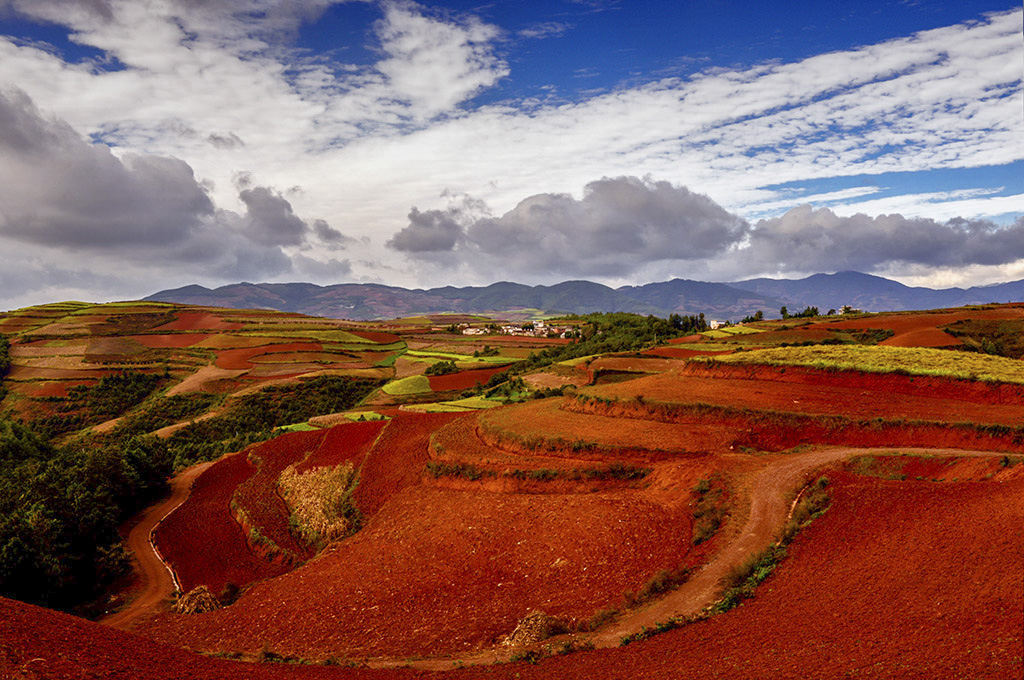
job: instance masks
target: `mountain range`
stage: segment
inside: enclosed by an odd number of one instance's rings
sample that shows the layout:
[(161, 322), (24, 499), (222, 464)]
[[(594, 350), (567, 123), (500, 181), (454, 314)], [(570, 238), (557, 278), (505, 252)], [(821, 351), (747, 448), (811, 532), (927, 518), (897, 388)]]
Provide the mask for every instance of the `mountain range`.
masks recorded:
[(325, 286), (308, 283), (235, 283), (214, 289), (193, 285), (157, 292), (145, 300), (234, 308), (263, 308), (332, 318), (379, 319), (449, 312), (482, 314), (527, 309), (548, 312), (579, 313), (620, 311), (661, 316), (704, 313), (709, 319), (736, 320), (761, 310), (767, 318), (778, 317), (782, 305), (794, 313), (808, 306), (818, 307), (822, 313), (846, 305), (866, 311), (894, 311), (937, 308), (1024, 300), (1024, 280), (979, 287), (938, 289), (911, 287), (886, 278), (850, 271), (829, 274), (817, 274), (801, 279), (760, 278), (728, 283), (714, 283), (679, 279), (642, 285), (614, 288), (588, 281), (568, 281), (550, 286), (530, 286), (505, 281), (482, 287), (444, 287), (428, 289), (413, 289), (377, 284), (347, 283)]

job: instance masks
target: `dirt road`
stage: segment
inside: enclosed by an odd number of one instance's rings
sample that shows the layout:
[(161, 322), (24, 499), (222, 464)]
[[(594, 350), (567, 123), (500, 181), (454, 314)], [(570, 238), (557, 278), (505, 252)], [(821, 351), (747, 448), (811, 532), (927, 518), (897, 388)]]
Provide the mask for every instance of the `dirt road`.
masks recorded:
[(153, 611), (169, 596), (174, 592), (175, 587), (170, 570), (161, 559), (151, 541), (152, 530), (187, 498), (193, 482), (212, 462), (207, 462), (190, 467), (180, 473), (171, 480), (171, 492), (168, 498), (144, 511), (141, 521), (130, 531), (127, 542), (129, 550), (133, 556), (133, 568), (138, 574), (143, 585), (141, 591), (129, 605), (120, 611), (101, 619), (100, 623), (124, 630), (130, 629), (137, 620)]
[[(892, 448), (875, 449), (840, 447), (825, 448), (778, 458), (752, 474), (750, 484), (750, 503), (744, 525), (722, 548), (711, 561), (692, 578), (670, 594), (620, 619), (605, 629), (595, 633), (564, 636), (547, 641), (557, 646), (562, 641), (574, 638), (580, 641), (587, 640), (598, 648), (618, 647), (623, 636), (634, 634), (673, 617), (695, 615), (716, 601), (721, 594), (721, 582), (732, 569), (766, 548), (777, 539), (788, 518), (796, 492), (822, 468), (850, 457), (893, 452)], [(509, 659), (512, 650), (493, 649), (458, 658), (390, 661), (385, 659), (370, 663), (371, 667), (394, 667), (407, 665), (424, 670), (447, 670), (456, 662), (462, 665), (488, 664)], [(899, 448), (900, 453), (939, 456), (978, 457), (999, 457), (1003, 453), (952, 449), (931, 449)]]
[[(821, 468), (854, 456), (891, 452), (892, 448), (878, 449), (838, 447), (820, 449), (776, 458), (749, 476), (749, 506), (737, 511), (746, 515), (742, 528), (734, 532), (714, 558), (692, 578), (670, 594), (620, 619), (604, 630), (552, 640), (556, 642), (573, 637), (588, 641), (598, 647), (618, 647), (622, 637), (654, 626), (673, 617), (697, 614), (717, 600), (722, 590), (721, 581), (733, 568), (764, 549), (776, 540), (788, 517), (796, 493)], [(155, 610), (174, 588), (170, 572), (157, 554), (150, 538), (153, 528), (186, 499), (193, 480), (212, 463), (205, 463), (188, 469), (172, 480), (172, 493), (168, 499), (147, 511), (142, 520), (129, 535), (129, 547), (137, 558), (144, 587), (142, 592), (126, 609), (101, 621), (106, 625), (126, 629), (139, 619)], [(400, 659), (379, 659), (370, 661), (369, 666), (380, 668), (407, 666), (427, 670), (451, 669), (453, 663), (464, 665), (488, 664), (508, 659), (513, 650), (495, 648), (464, 656), (416, 660)], [(1000, 457), (1003, 453), (949, 449), (900, 449), (901, 453), (965, 457)]]

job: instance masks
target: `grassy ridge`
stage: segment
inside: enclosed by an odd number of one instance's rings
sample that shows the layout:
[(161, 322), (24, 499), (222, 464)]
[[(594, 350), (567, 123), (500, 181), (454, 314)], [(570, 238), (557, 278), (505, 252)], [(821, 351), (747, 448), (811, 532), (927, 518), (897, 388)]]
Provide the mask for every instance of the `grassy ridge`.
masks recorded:
[(899, 373), (913, 375), (945, 377), (957, 379), (1024, 384), (1024, 363), (1003, 357), (941, 349), (875, 346), (814, 345), (803, 347), (790, 347), (763, 349), (716, 357), (712, 360), (698, 358), (693, 360), (743, 364), (759, 364), (777, 366), (802, 366), (830, 370), (852, 370), (876, 373)]

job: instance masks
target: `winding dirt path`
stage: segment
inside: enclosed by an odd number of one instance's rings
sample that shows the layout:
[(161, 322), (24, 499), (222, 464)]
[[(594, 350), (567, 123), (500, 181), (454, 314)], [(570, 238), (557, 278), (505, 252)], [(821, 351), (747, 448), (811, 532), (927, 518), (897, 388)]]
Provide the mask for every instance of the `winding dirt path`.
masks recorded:
[[(796, 493), (822, 468), (854, 456), (894, 452), (892, 447), (872, 448), (830, 447), (775, 458), (748, 476), (750, 506), (739, 511), (747, 515), (741, 529), (736, 530), (714, 558), (692, 578), (670, 594), (620, 619), (606, 629), (592, 633), (561, 636), (546, 642), (557, 644), (565, 640), (587, 641), (597, 647), (618, 647), (622, 638), (674, 617), (696, 615), (716, 601), (722, 590), (721, 582), (733, 568), (767, 547), (776, 540), (788, 518)], [(144, 587), (142, 593), (125, 609), (100, 621), (112, 627), (127, 629), (135, 622), (155, 610), (174, 589), (170, 570), (161, 559), (151, 541), (151, 533), (158, 523), (186, 499), (194, 479), (212, 463), (204, 463), (185, 470), (173, 479), (171, 497), (144, 512), (142, 521), (130, 532), (128, 544), (137, 559)], [(413, 660), (405, 659), (373, 659), (368, 665), (374, 668), (409, 667), (424, 670), (448, 670), (455, 664), (466, 665), (488, 664), (508, 660), (515, 649), (492, 648), (474, 654)], [(997, 457), (1004, 453), (955, 449), (898, 448), (900, 453), (939, 456), (974, 457)]]
[(195, 479), (213, 463), (207, 462), (187, 468), (171, 480), (171, 492), (168, 498), (144, 511), (140, 522), (131, 529), (127, 541), (128, 548), (133, 556), (133, 568), (138, 574), (143, 585), (141, 591), (130, 604), (120, 611), (103, 618), (99, 623), (127, 631), (137, 621), (157, 608), (176, 589), (171, 570), (163, 561), (152, 542), (152, 533), (159, 523), (185, 501)]
[[(823, 467), (859, 455), (874, 455), (894, 452), (894, 447), (874, 448), (829, 447), (777, 458), (750, 476), (750, 503), (744, 525), (696, 575), (670, 594), (621, 618), (606, 629), (592, 633), (565, 635), (545, 641), (556, 646), (563, 640), (588, 641), (598, 648), (618, 647), (623, 636), (634, 634), (674, 617), (696, 615), (716, 601), (722, 592), (722, 581), (732, 569), (775, 542), (789, 517), (796, 493)], [(369, 663), (370, 667), (385, 668), (405, 666), (423, 670), (449, 670), (453, 664), (466, 665), (489, 664), (509, 659), (514, 650), (494, 648), (471, 655), (417, 660), (376, 660)], [(899, 453), (938, 456), (977, 457), (1001, 457), (1004, 453), (953, 449), (898, 448)]]

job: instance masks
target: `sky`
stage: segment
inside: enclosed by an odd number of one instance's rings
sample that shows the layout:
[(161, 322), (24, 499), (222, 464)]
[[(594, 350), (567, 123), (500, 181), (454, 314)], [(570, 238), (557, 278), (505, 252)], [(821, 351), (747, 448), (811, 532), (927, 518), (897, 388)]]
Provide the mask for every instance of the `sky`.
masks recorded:
[(761, 276), (789, 278), (853, 269), (930, 287), (983, 285), (1024, 278), (1024, 13), (1018, 1), (790, 0), (507, 0), (416, 3), (400, 0), (0, 0), (0, 310), (65, 299), (96, 301), (139, 298), (159, 290), (196, 283), (210, 287), (236, 282), (380, 283), (410, 287), (485, 285), (502, 279), (537, 285), (583, 278), (615, 286), (681, 278), (731, 282)]

